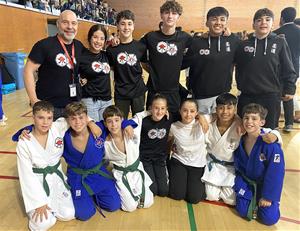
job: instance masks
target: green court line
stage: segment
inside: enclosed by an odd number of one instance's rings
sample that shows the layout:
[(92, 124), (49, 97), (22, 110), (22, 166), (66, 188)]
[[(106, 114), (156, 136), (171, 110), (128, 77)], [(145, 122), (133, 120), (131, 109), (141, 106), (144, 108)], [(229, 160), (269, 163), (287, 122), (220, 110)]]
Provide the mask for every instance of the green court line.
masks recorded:
[(189, 218), (190, 228), (191, 231), (197, 231), (197, 229), (195, 221), (194, 213), (192, 204), (188, 203), (187, 204), (188, 214)]

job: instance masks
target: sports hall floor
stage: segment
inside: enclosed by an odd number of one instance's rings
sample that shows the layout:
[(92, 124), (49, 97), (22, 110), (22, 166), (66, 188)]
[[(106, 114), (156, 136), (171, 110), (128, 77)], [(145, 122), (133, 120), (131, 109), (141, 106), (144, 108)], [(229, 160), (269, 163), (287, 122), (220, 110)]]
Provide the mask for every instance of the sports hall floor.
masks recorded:
[[(106, 219), (97, 212), (93, 218), (85, 222), (75, 220), (68, 222), (58, 222), (52, 230), (300, 230), (300, 128), (300, 124), (294, 124), (294, 128), (292, 132), (287, 134), (281, 132), (284, 142), (283, 147), (285, 155), (286, 168), (284, 186), (281, 199), (281, 216), (280, 220), (276, 225), (269, 227), (263, 225), (255, 221), (249, 222), (238, 217), (234, 209), (225, 205), (221, 202), (211, 202), (205, 201), (195, 205), (190, 205), (183, 201), (177, 201), (166, 198), (155, 197), (155, 203), (150, 209), (141, 209), (131, 213), (120, 211), (112, 213), (104, 212)], [(0, 127), (0, 230), (27, 230), (27, 220), (20, 191), (18, 176), (16, 165), (16, 155), (15, 150), (16, 144), (11, 141), (11, 135), (19, 128), (31, 123), (31, 109), (29, 106), (26, 91), (23, 89), (7, 95), (4, 95), (3, 104), (5, 114), (8, 118), (6, 127)], [(300, 85), (298, 82), (298, 95), (300, 95)]]

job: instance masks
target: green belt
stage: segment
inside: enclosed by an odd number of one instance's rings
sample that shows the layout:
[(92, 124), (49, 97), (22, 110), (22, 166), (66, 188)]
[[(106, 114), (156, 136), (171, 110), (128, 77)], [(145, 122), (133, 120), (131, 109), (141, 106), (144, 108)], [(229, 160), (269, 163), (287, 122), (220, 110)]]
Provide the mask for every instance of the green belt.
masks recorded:
[(69, 166), (67, 167), (73, 170), (76, 173), (82, 176), (81, 180), (82, 184), (90, 196), (94, 195), (95, 194), (93, 190), (90, 187), (85, 181), (85, 178), (92, 174), (97, 174), (109, 179), (113, 179), (113, 177), (101, 170), (99, 169), (103, 166), (104, 162), (105, 161), (102, 161), (96, 166), (90, 169), (86, 169), (76, 168)]
[(242, 177), (249, 185), (253, 187), (253, 195), (248, 208), (247, 214), (247, 218), (249, 221), (253, 219), (256, 219), (257, 205), (256, 199), (257, 189), (257, 183), (254, 181), (250, 179), (244, 174), (240, 172), (239, 173)]
[(234, 164), (234, 162), (230, 162), (217, 159), (213, 154), (209, 153), (208, 154), (211, 159), (212, 159), (208, 164), (208, 168), (210, 172), (212, 168), (212, 163), (215, 163), (220, 164), (224, 166), (233, 166)]
[[(123, 172), (122, 179), (122, 181), (125, 186), (128, 190), (135, 201), (138, 201), (140, 198), (140, 203), (139, 207), (143, 207), (144, 206), (145, 194), (145, 184), (144, 186), (145, 177), (144, 172), (138, 168), (140, 162), (138, 158), (132, 165), (126, 167), (122, 167), (115, 165), (114, 166), (115, 169)], [(134, 171), (138, 171), (140, 174), (142, 178), (142, 191), (141, 195), (137, 196), (134, 195), (130, 187), (127, 177), (126, 178), (127, 173), (132, 172), (136, 172)]]
[(63, 182), (65, 186), (69, 191), (70, 187), (65, 181), (63, 174), (58, 168), (60, 165), (60, 160), (56, 165), (52, 166), (48, 166), (44, 168), (32, 168), (33, 172), (36, 173), (43, 174), (43, 186), (45, 191), (48, 197), (50, 193), (50, 192), (48, 184), (46, 180), (46, 178), (47, 174), (51, 174), (55, 173), (60, 177)]

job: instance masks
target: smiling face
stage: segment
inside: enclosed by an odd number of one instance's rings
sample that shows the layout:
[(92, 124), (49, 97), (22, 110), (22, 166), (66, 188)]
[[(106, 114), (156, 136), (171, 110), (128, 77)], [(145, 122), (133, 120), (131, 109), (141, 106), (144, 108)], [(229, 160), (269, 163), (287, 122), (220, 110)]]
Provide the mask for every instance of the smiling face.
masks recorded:
[(164, 28), (175, 28), (180, 15), (176, 12), (172, 11), (163, 11), (165, 12), (161, 13), (162, 26)]
[(53, 122), (53, 112), (50, 111), (40, 110), (34, 113), (36, 114), (33, 115), (33, 119), (34, 127), (35, 131), (36, 131), (41, 134), (46, 134), (49, 130), (50, 129)]
[(120, 133), (122, 133), (121, 127), (122, 121), (123, 119), (119, 116), (113, 115), (115, 116), (110, 116), (105, 119), (105, 125), (113, 137), (115, 135), (120, 135)]
[(253, 28), (255, 31), (255, 33), (256, 37), (261, 38), (265, 38), (270, 33), (273, 26), (273, 18), (269, 16), (262, 16), (259, 18), (255, 19), (253, 24)]
[(120, 39), (123, 40), (131, 40), (132, 38), (132, 34), (134, 30), (134, 24), (133, 20), (129, 19), (122, 18), (117, 25), (118, 31), (119, 31)]
[(248, 134), (254, 134), (252, 135), (259, 134), (260, 134), (260, 130), (263, 125), (265, 124), (265, 120), (261, 119), (259, 113), (245, 113), (243, 117), (243, 125), (245, 129)]
[(70, 126), (76, 134), (82, 133), (82, 132), (87, 130), (88, 118), (87, 114), (85, 113), (80, 113), (82, 114), (69, 115), (67, 118), (67, 120)]
[(181, 121), (182, 123), (187, 124), (191, 123), (194, 120), (198, 113), (197, 106), (195, 102), (187, 101), (183, 103), (180, 109)]
[(94, 53), (101, 53), (99, 52), (103, 49), (105, 42), (105, 36), (103, 32), (100, 30), (98, 30), (94, 32), (89, 42), (90, 46), (90, 50)]
[(155, 121), (159, 121), (166, 115), (167, 111), (167, 103), (165, 99), (157, 99), (153, 101), (151, 107), (151, 111), (152, 119)]
[(75, 37), (77, 33), (78, 27), (78, 23), (76, 15), (71, 11), (69, 10), (67, 10), (61, 13), (57, 22), (58, 33), (61, 37), (67, 44), (72, 42)]
[(209, 17), (207, 21), (206, 20), (206, 25), (209, 29), (209, 31), (210, 35), (214, 36), (218, 36), (222, 35), (222, 34), (226, 27), (227, 23), (227, 17), (224, 15), (220, 15), (222, 16), (213, 16)]
[(227, 104), (229, 105), (217, 105), (216, 110), (216, 112), (219, 122), (228, 122), (232, 120), (233, 120), (234, 117), (236, 112), (236, 106), (232, 104)]

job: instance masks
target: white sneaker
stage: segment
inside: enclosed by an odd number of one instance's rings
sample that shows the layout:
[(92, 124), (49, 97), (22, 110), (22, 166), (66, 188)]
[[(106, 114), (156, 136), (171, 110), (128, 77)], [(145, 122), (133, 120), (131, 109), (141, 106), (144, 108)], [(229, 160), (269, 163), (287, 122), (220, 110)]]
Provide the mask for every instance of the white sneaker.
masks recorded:
[(7, 121), (9, 119), (3, 114), (2, 120), (5, 121)]
[(1, 120), (0, 121), (0, 126), (4, 126), (7, 125), (6, 122), (5, 123), (3, 119)]

